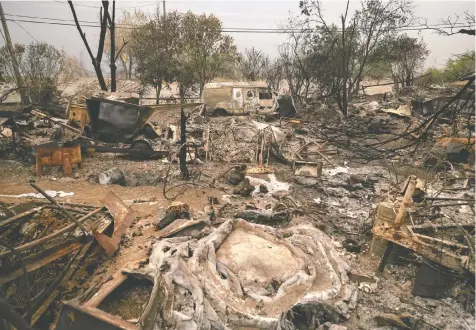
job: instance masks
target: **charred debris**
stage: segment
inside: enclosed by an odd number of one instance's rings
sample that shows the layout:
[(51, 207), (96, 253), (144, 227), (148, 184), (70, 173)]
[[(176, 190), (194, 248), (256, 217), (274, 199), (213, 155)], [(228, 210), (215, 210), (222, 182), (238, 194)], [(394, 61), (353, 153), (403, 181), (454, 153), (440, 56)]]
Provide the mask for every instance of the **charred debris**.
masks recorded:
[[(31, 108), (0, 112), (2, 165), (26, 168), (21, 189), (5, 189), (0, 196), (0, 328), (81, 329), (397, 329), (474, 329), (475, 224), (474, 220), (474, 75), (460, 88), (432, 88), (419, 93), (364, 95), (350, 104), (348, 117), (340, 117), (334, 105), (312, 101), (295, 105), (290, 97), (267, 102), (265, 112), (258, 101), (239, 114), (210, 112), (202, 103), (139, 105), (138, 99), (111, 96), (90, 98), (83, 104), (69, 104), (63, 118)], [(178, 155), (184, 148), (189, 179), (181, 176)], [(181, 143), (180, 108), (186, 113), (186, 143)]]

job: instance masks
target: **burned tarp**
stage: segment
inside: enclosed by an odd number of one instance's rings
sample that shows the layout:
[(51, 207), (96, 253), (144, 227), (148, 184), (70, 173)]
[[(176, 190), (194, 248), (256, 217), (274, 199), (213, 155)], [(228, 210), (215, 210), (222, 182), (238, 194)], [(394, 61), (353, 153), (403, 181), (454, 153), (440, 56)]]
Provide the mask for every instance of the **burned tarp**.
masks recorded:
[(139, 132), (153, 112), (152, 108), (145, 106), (140, 106), (128, 103), (112, 100), (96, 98), (91, 98), (86, 101), (88, 111), (90, 120), (90, 132), (91, 138), (105, 142), (116, 143), (131, 143), (134, 136)]
[(284, 95), (279, 95), (277, 99), (278, 104), (277, 111), (280, 117), (294, 117), (296, 114), (296, 110), (292, 96)]

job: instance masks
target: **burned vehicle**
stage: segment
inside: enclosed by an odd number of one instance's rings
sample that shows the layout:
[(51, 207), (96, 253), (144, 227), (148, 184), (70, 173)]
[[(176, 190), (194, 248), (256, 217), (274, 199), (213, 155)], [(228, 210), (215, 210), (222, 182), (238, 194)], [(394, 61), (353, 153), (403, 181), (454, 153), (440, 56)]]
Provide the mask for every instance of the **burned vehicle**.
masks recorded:
[(205, 84), (202, 96), (202, 102), (206, 104), (207, 114), (216, 116), (233, 115), (242, 115), (254, 113), (264, 114), (274, 112), (277, 107), (276, 94), (271, 91), (265, 82), (221, 82), (219, 83), (211, 83)]
[(138, 155), (163, 156), (167, 153), (162, 149), (161, 136), (161, 130), (146, 122), (154, 110), (147, 106), (141, 106), (129, 103), (113, 100), (98, 98), (90, 98), (86, 102), (90, 123), (84, 127), (84, 132), (82, 140), (85, 147), (94, 149), (98, 151), (125, 153), (134, 153)]

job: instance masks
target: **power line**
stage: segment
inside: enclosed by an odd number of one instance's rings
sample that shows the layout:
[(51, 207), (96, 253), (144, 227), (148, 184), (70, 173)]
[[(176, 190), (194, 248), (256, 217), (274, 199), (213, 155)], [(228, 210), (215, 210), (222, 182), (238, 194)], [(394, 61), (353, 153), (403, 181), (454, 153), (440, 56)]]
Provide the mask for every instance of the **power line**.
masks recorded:
[[(267, 29), (249, 28), (223, 28), (221, 32), (230, 33), (252, 33), (275, 34), (286, 34), (290, 32), (303, 33), (313, 32), (313, 29), (304, 29), (300, 30), (296, 29), (283, 29), (271, 28)], [(18, 19), (14, 19), (8, 18), (7, 21), (17, 22), (21, 22), (39, 24), (55, 25), (66, 26), (77, 26), (73, 23), (53, 22), (38, 21)], [(401, 31), (415, 31), (428, 30), (432, 30), (435, 28), (432, 26), (419, 26), (421, 27), (409, 28), (406, 27), (402, 28), (397, 28), (394, 30)], [(119, 29), (126, 29), (133, 30), (139, 28), (136, 26), (132, 26), (130, 27), (120, 25), (116, 27)], [(82, 23), (82, 27), (93, 27), (97, 28), (101, 25), (83, 24)], [(440, 26), (439, 29), (446, 29), (455, 28), (455, 26), (448, 25), (450, 26)], [(470, 28), (475, 28), (467, 24), (463, 26)], [(456, 27), (462, 27), (461, 25)]]
[[(224, 28), (224, 30), (230, 30), (263, 31), (296, 32), (311, 32), (315, 30), (311, 29), (298, 29), (276, 28), (236, 28), (231, 27), (227, 28)], [(74, 20), (57, 18), (43, 17), (31, 16), (15, 14), (4, 14), (7, 16), (27, 18), (34, 19), (49, 20), (63, 22), (75, 23)], [(428, 27), (435, 28), (437, 27), (442, 28), (468, 27), (473, 24), (470, 24), (461, 22), (451, 25), (447, 23), (441, 23), (428, 25)], [(129, 24), (123, 24), (117, 23), (114, 25), (118, 27), (131, 28), (137, 28), (137, 25)], [(409, 25), (400, 29), (411, 29), (415, 28), (418, 29), (427, 27), (426, 25)], [(88, 21), (78, 20), (79, 23), (93, 24), (97, 24), (97, 21)], [(100, 27), (98, 26), (94, 25), (94, 27)]]
[[(156, 4), (158, 3), (155, 2), (151, 3), (143, 5), (134, 6), (116, 7), (116, 9), (125, 9), (136, 8), (140, 8), (149, 6), (154, 5), (158, 5)], [(74, 6), (83, 7), (93, 8), (97, 8), (98, 9), (102, 7), (98, 6), (89, 5), (74, 3)], [(66, 2), (55, 0), (54, 2), (60, 3), (63, 4), (67, 4), (67, 2)]]
[(19, 22), (14, 21), (15, 25), (16, 24), (28, 34), (31, 38), (37, 42), (39, 41), (31, 35), (23, 26), (18, 23)]

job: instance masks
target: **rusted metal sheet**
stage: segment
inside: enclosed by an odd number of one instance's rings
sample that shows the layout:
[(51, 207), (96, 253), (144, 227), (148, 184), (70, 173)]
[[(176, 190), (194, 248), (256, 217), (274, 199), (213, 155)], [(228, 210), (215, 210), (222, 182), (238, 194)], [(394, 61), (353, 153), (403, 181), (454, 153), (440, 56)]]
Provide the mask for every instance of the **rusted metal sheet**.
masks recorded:
[(114, 229), (113, 233), (111, 237), (93, 230), (93, 234), (95, 238), (98, 242), (104, 249), (108, 255), (108, 256), (112, 256), (117, 250), (122, 236), (130, 225), (131, 225), (135, 217), (132, 210), (124, 204), (122, 200), (112, 192), (109, 192), (103, 202), (106, 207), (114, 218)]
[(85, 105), (79, 104), (71, 104), (71, 102), (68, 106), (68, 118), (69, 122), (79, 122), (81, 129), (84, 129), (84, 127), (89, 121), (89, 117), (87, 109)]
[(65, 175), (72, 175), (72, 165), (77, 164), (79, 169), (81, 168), (82, 160), (81, 153), (81, 149), (79, 144), (67, 146), (56, 143), (47, 143), (47, 144), (35, 146), (36, 160), (36, 174), (39, 178), (42, 174), (43, 168), (45, 166), (62, 166)]
[(116, 330), (120, 329), (129, 330), (138, 330), (140, 328), (118, 317), (92, 307), (83, 307), (70, 302), (66, 302), (63, 307), (61, 315), (56, 330), (82, 330), (86, 329), (103, 330)]

